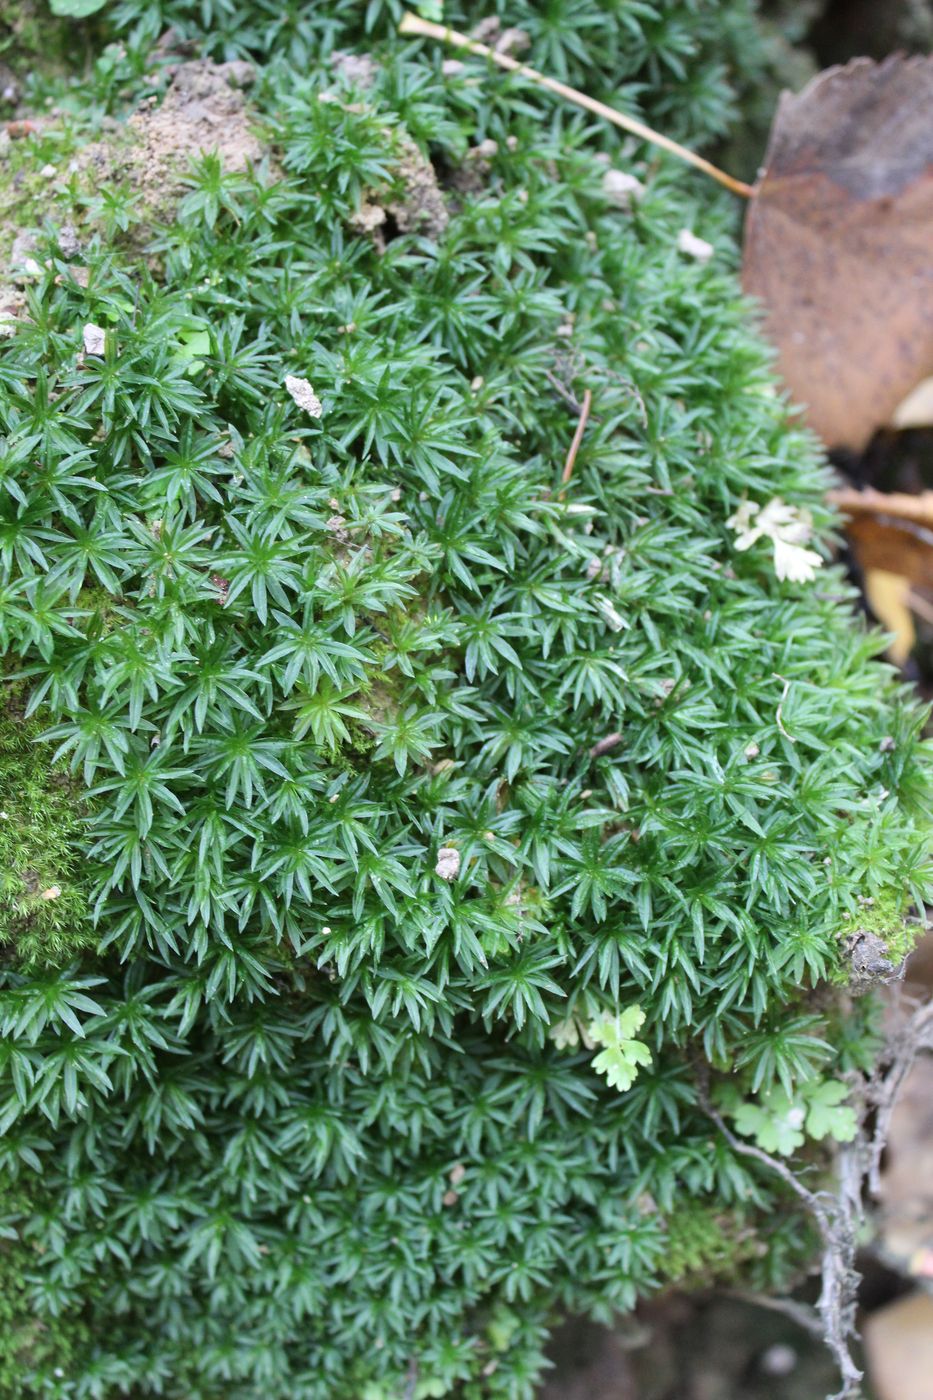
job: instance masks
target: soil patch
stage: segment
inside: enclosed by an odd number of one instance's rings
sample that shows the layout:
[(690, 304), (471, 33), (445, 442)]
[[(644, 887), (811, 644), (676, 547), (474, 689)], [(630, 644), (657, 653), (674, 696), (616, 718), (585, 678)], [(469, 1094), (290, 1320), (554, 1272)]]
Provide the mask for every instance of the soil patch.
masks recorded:
[(260, 161), (267, 150), (252, 124), (252, 115), (243, 90), (254, 80), (253, 66), (244, 62), (213, 63), (205, 60), (180, 64), (159, 106), (151, 99), (131, 116), (119, 136), (90, 144), (77, 157), (78, 171), (92, 178), (95, 185), (124, 183), (141, 198), (152, 221), (169, 220), (183, 191), (182, 177), (197, 154), (215, 152), (226, 170), (238, 171)]

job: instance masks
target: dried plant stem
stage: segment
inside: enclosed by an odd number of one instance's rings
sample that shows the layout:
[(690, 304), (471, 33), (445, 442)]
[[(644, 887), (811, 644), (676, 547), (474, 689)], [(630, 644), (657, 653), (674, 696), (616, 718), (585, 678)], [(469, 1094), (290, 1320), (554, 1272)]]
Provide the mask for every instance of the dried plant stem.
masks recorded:
[(443, 25), (428, 21), (407, 12), (400, 21), (400, 33), (432, 38), (486, 58), (506, 70), (518, 73), (576, 105), (582, 107), (607, 121), (672, 154), (701, 171), (736, 194), (750, 199), (756, 193), (753, 187), (731, 176), (691, 150), (662, 135), (643, 123), (618, 111), (599, 101), (512, 58)]
[(845, 513), (851, 515), (883, 515), (896, 520), (902, 520), (933, 528), (933, 491), (925, 491), (915, 495), (907, 493), (886, 493), (870, 488), (862, 490), (845, 487), (828, 492), (828, 500)]
[(565, 487), (570, 481), (581, 442), (589, 416), (592, 402), (592, 392), (586, 388), (584, 395), (575, 432), (568, 452), (562, 475), (562, 483)]

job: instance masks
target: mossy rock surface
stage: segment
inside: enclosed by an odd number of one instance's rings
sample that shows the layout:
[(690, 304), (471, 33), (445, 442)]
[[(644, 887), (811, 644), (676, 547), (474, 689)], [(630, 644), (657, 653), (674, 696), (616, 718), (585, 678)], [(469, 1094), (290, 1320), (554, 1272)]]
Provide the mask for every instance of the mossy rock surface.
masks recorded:
[[(218, 29), (196, 35), (193, 6), (160, 11), (221, 58), (258, 64), (250, 110), (265, 159), (248, 171), (200, 156), (163, 228), (131, 186), (86, 188), (80, 159), (114, 114), (158, 105), (190, 56), (149, 51), (157, 25), (101, 57), (84, 99), (16, 155), (34, 171), (68, 151), (51, 178), (21, 310), (0, 347), (1, 631), (16, 729), (4, 750), (4, 782), (41, 816), (32, 868), (75, 898), (72, 943), (50, 928), (44, 945), (8, 905), (2, 936), (2, 1213), (19, 1300), (50, 1328), (19, 1368), (26, 1396), (335, 1400), (532, 1396), (552, 1319), (569, 1309), (606, 1320), (673, 1279), (714, 1271), (763, 1289), (792, 1277), (812, 1245), (779, 1179), (729, 1147), (701, 1106), (703, 1082), (730, 1114), (776, 1089), (798, 1094), (871, 1057), (871, 999), (850, 997), (846, 939), (867, 908), (901, 955), (910, 910), (924, 898), (930, 789), (920, 712), (861, 623), (833, 551), (825, 465), (777, 390), (734, 279), (733, 212), (723, 197), (510, 78), (392, 38), (392, 7), (370, 6), (373, 34), (359, 34), (359, 7), (323, 4), (276, 35), (264, 5), (219, 10)], [(609, 67), (640, 43), (649, 82), (653, 24), (620, 5), (600, 31), (561, 29), (561, 53), (526, 6), (540, 65)], [(812, 527), (813, 577), (779, 580), (769, 537), (738, 551), (734, 516), (779, 497)], [(714, 7), (698, 7), (691, 44), (664, 77), (703, 132)], [(644, 190), (621, 208), (608, 169), (636, 176)], [(808, 1141), (793, 1162), (820, 1171), (826, 1148)], [(591, 406), (575, 462), (567, 457), (588, 394)], [(684, 6), (660, 7), (670, 31)]]

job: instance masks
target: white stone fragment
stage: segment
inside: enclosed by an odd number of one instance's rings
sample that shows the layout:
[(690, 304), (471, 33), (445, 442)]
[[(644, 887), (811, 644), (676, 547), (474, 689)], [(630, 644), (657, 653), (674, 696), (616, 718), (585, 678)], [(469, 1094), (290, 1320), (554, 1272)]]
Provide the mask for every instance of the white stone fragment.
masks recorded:
[(96, 324), (88, 323), (83, 326), (83, 342), (85, 353), (97, 356), (103, 356), (105, 352), (105, 330)]
[(690, 229), (682, 229), (678, 235), (677, 244), (679, 250), (701, 263), (707, 263), (713, 255), (715, 250), (712, 244), (696, 235)]
[(627, 211), (643, 197), (645, 190), (643, 183), (634, 176), (626, 172), (614, 169), (608, 169), (603, 178), (603, 192), (608, 200), (622, 210)]
[(285, 379), (285, 387), (297, 406), (316, 419), (320, 418), (322, 414), (322, 403), (316, 395), (309, 381), (304, 378), (288, 375)]
[(458, 849), (451, 847), (441, 847), (438, 851), (435, 873), (444, 880), (453, 881), (459, 874), (461, 861)]

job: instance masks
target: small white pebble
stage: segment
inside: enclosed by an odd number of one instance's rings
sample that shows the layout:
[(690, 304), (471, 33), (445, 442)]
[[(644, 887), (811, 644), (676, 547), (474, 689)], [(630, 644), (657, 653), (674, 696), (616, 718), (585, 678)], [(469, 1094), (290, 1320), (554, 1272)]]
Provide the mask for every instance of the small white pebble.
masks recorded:
[(85, 353), (90, 355), (101, 356), (105, 353), (106, 334), (104, 329), (93, 323), (86, 323), (83, 328), (83, 342)]
[(715, 251), (713, 245), (696, 235), (690, 229), (682, 229), (678, 235), (677, 244), (679, 250), (701, 263), (705, 263), (709, 261)]
[(459, 852), (454, 847), (441, 847), (438, 851), (437, 862), (435, 868), (435, 873), (444, 880), (451, 881), (455, 879), (459, 873), (461, 860)]
[(46, 163), (41, 169), (39, 173), (42, 178), (49, 179), (54, 178), (57, 173), (57, 169), (52, 163)]
[(304, 378), (288, 375), (285, 379), (285, 387), (297, 406), (316, 419), (320, 418), (322, 413), (322, 405), (308, 380)]

